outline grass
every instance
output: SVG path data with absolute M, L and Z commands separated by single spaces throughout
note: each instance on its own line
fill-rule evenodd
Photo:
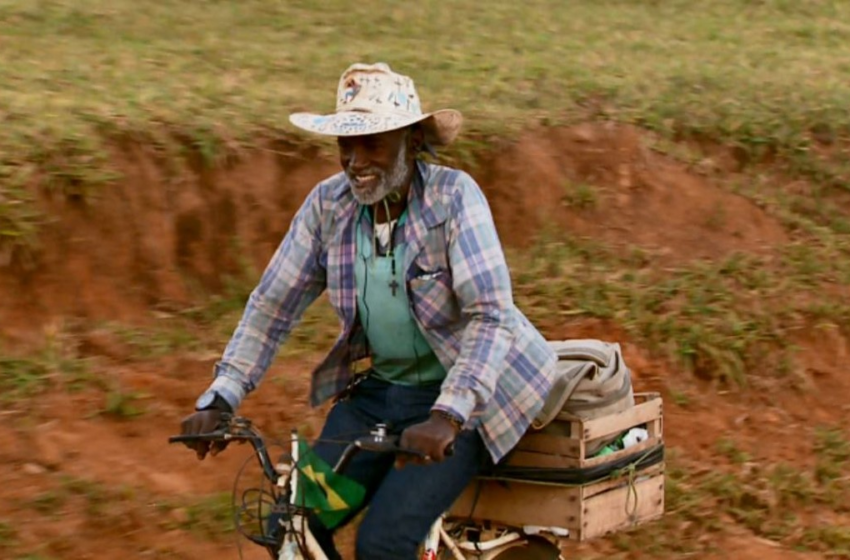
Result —
M 562 201 L 564 205 L 578 209 L 591 209 L 597 207 L 598 203 L 598 195 L 597 191 L 593 186 L 583 183 L 568 182 L 564 187 L 564 192 Z
M 116 387 L 107 393 L 103 407 L 99 414 L 116 419 L 130 419 L 145 414 L 145 408 L 138 402 L 147 396 L 134 391 L 125 391 Z
M 698 484 L 699 492 L 703 493 L 716 511 L 724 511 L 758 535 L 789 545 L 818 551 L 831 556 L 846 554 L 847 532 L 839 528 L 821 526 L 823 512 L 815 516 L 809 515 L 813 507 L 820 506 L 839 515 L 847 511 L 846 503 L 850 492 L 850 481 L 842 474 L 850 444 L 844 432 L 837 427 L 815 429 L 812 448 L 818 462 L 815 466 L 802 468 L 783 463 L 769 465 L 753 460 L 738 461 L 742 454 L 728 440 L 722 444 L 738 469 L 738 473 L 714 472 L 702 477 Z
M 698 262 L 667 270 L 655 266 L 651 257 L 641 256 L 647 262 L 635 263 L 630 255 L 600 246 L 588 240 L 573 239 L 568 241 L 538 243 L 531 251 L 510 253 L 516 302 L 531 321 L 545 329 L 576 317 L 594 317 L 609 320 L 623 326 L 636 340 L 657 353 L 666 355 L 682 367 L 704 378 L 717 379 L 733 385 L 746 385 L 749 374 L 783 374 L 792 350 L 786 331 L 798 324 L 806 305 L 789 296 L 800 293 L 801 287 L 773 269 L 773 265 L 747 255 L 733 255 L 720 262 Z M 807 295 L 826 302 L 828 298 L 812 287 Z
M 53 491 L 46 491 L 34 497 L 31 501 L 31 507 L 35 510 L 45 515 L 53 515 L 57 513 L 57 510 L 61 509 L 66 500 L 66 496 L 60 493 Z
M 11 402 L 21 398 L 31 397 L 55 385 L 73 391 L 89 385 L 98 385 L 99 381 L 92 376 L 89 360 L 78 355 L 67 335 L 56 336 L 48 334 L 44 343 L 41 347 L 29 352 L 13 354 L 0 346 L 0 402 Z
M 4 520 L 0 522 L 0 550 L 11 547 L 16 542 L 16 532 L 12 525 Z
M 230 493 L 220 493 L 205 498 L 186 507 L 186 517 L 182 525 L 183 527 L 199 533 L 206 537 L 219 539 L 235 532 L 232 498 Z
M 0 388 L 3 392 L 6 400 L 10 400 L 34 393 L 47 384 L 49 372 L 45 366 L 38 361 L 20 358 L 2 357 L 0 361 Z
M 846 558 L 850 557 L 850 529 L 844 527 L 828 525 L 814 527 L 806 530 L 802 539 L 802 546 L 816 550 L 825 550 L 827 557 L 834 558 Z
M 15 521 L 0 519 L 0 554 L 2 558 L 19 559 L 78 558 L 82 550 L 91 550 L 90 543 L 102 543 L 101 535 L 107 535 L 119 539 L 132 555 L 140 556 L 171 557 L 180 553 L 170 551 L 169 546 L 138 539 L 136 534 L 147 529 L 155 536 L 163 531 L 182 529 L 197 533 L 207 540 L 212 539 L 220 540 L 233 536 L 233 527 L 229 493 L 215 494 L 201 497 L 164 499 L 141 487 L 121 485 L 108 485 L 96 479 L 83 478 L 56 473 L 47 475 L 48 488 L 27 498 L 12 499 L 8 505 L 15 514 Z M 15 528 L 37 524 L 54 524 L 58 522 L 74 524 L 74 535 L 29 533 L 26 537 Z
M 728 529 L 728 517 L 745 527 L 756 536 L 776 542 L 785 547 L 821 553 L 825 557 L 847 557 L 850 546 L 850 534 L 841 524 L 829 524 L 823 520 L 846 512 L 846 492 L 850 491 L 850 480 L 840 481 L 843 498 L 837 501 L 830 495 L 836 490 L 818 476 L 819 467 L 799 467 L 782 463 L 768 464 L 745 453 L 732 438 L 718 441 L 718 455 L 729 460 L 726 466 L 696 464 L 679 448 L 668 448 L 665 501 L 665 515 L 659 522 L 610 536 L 612 544 L 628 558 L 630 552 L 640 551 L 654 558 L 676 558 L 729 551 L 712 551 L 712 543 L 722 541 L 722 536 Z M 835 466 L 841 465 L 845 447 L 850 444 L 839 428 L 832 427 L 819 430 L 814 434 L 813 451 L 821 461 L 826 460 Z
M 156 326 L 152 328 L 133 326 L 112 322 L 107 322 L 97 327 L 111 334 L 123 345 L 127 348 L 128 357 L 134 360 L 152 360 L 179 352 L 200 352 L 208 350 L 207 343 L 192 329 L 189 321 L 184 321 L 172 316 L 160 316 L 156 321 Z
M 722 0 L 705 6 L 679 0 L 635 3 L 616 0 L 573 2 L 568 8 L 554 0 L 491 3 L 485 11 L 469 0 L 353 5 L 336 0 L 319 3 L 254 0 L 207 2 L 203 9 L 173 0 L 140 3 L 129 0 L 8 0 L 0 6 L 0 19 L 10 23 L 0 58 L 0 112 L 5 126 L 0 127 L 0 235 L 7 252 L 30 246 L 41 219 L 24 187 L 33 176 L 75 198 L 84 199 L 116 178 L 106 145 L 114 138 L 128 138 L 154 145 L 175 156 L 192 149 L 212 164 L 232 148 L 255 145 L 261 138 L 294 134 L 286 119 L 294 109 L 330 110 L 339 73 L 354 60 L 383 60 L 414 76 L 428 107 L 455 106 L 467 114 L 467 141 L 453 155 L 481 151 L 490 135 L 511 135 L 535 122 L 557 122 L 590 116 L 637 123 L 670 136 L 683 134 L 718 139 L 758 156 L 765 151 L 778 151 L 814 177 L 846 178 L 846 170 L 811 148 L 813 134 L 822 142 L 841 142 L 850 130 L 848 64 L 840 48 L 850 36 L 850 5 L 838 2 Z

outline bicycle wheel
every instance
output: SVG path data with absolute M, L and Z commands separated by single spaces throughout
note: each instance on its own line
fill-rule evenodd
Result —
M 526 538 L 524 542 L 493 555 L 490 560 L 559 560 L 560 556 L 560 551 L 558 547 L 547 539 L 540 537 L 531 536 Z

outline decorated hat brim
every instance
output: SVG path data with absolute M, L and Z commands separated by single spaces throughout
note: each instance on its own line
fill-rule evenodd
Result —
M 426 135 L 426 140 L 432 144 L 444 146 L 455 140 L 462 124 L 462 114 L 454 109 L 445 109 L 430 113 L 419 115 L 400 115 L 388 113 L 374 113 L 359 111 L 345 111 L 324 115 L 309 113 L 293 113 L 289 118 L 291 123 L 302 129 L 317 134 L 340 137 L 368 135 L 397 130 L 421 122 Z

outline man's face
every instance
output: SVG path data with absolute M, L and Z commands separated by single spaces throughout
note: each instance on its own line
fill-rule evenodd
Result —
M 361 204 L 370 205 L 380 201 L 390 193 L 403 187 L 410 178 L 411 167 L 413 159 L 409 144 L 411 134 L 409 128 L 377 134 L 338 138 L 341 165 L 349 180 L 354 197 Z

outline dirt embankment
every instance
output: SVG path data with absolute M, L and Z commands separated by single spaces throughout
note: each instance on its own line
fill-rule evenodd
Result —
M 135 320 L 154 307 L 167 308 L 189 304 L 200 290 L 218 290 L 225 275 L 238 272 L 245 262 L 261 270 L 287 230 L 290 219 L 314 184 L 339 170 L 336 162 L 318 157 L 317 151 L 303 151 L 282 145 L 270 145 L 212 169 L 201 164 L 198 156 L 190 156 L 180 172 L 166 172 L 155 152 L 135 144 L 114 145 L 112 162 L 123 178 L 86 201 L 40 192 L 41 207 L 49 219 L 43 230 L 37 264 L 32 268 L 8 267 L 0 272 L 0 324 L 8 335 L 38 325 L 55 316 L 76 316 L 90 319 Z M 570 234 L 594 237 L 613 244 L 636 244 L 675 261 L 697 258 L 718 258 L 733 250 L 765 252 L 786 239 L 780 224 L 746 199 L 722 190 L 677 162 L 648 148 L 641 133 L 631 128 L 609 124 L 588 124 L 577 127 L 530 132 L 514 143 L 496 149 L 471 170 L 487 194 L 502 238 L 507 244 L 527 244 L 546 223 Z

